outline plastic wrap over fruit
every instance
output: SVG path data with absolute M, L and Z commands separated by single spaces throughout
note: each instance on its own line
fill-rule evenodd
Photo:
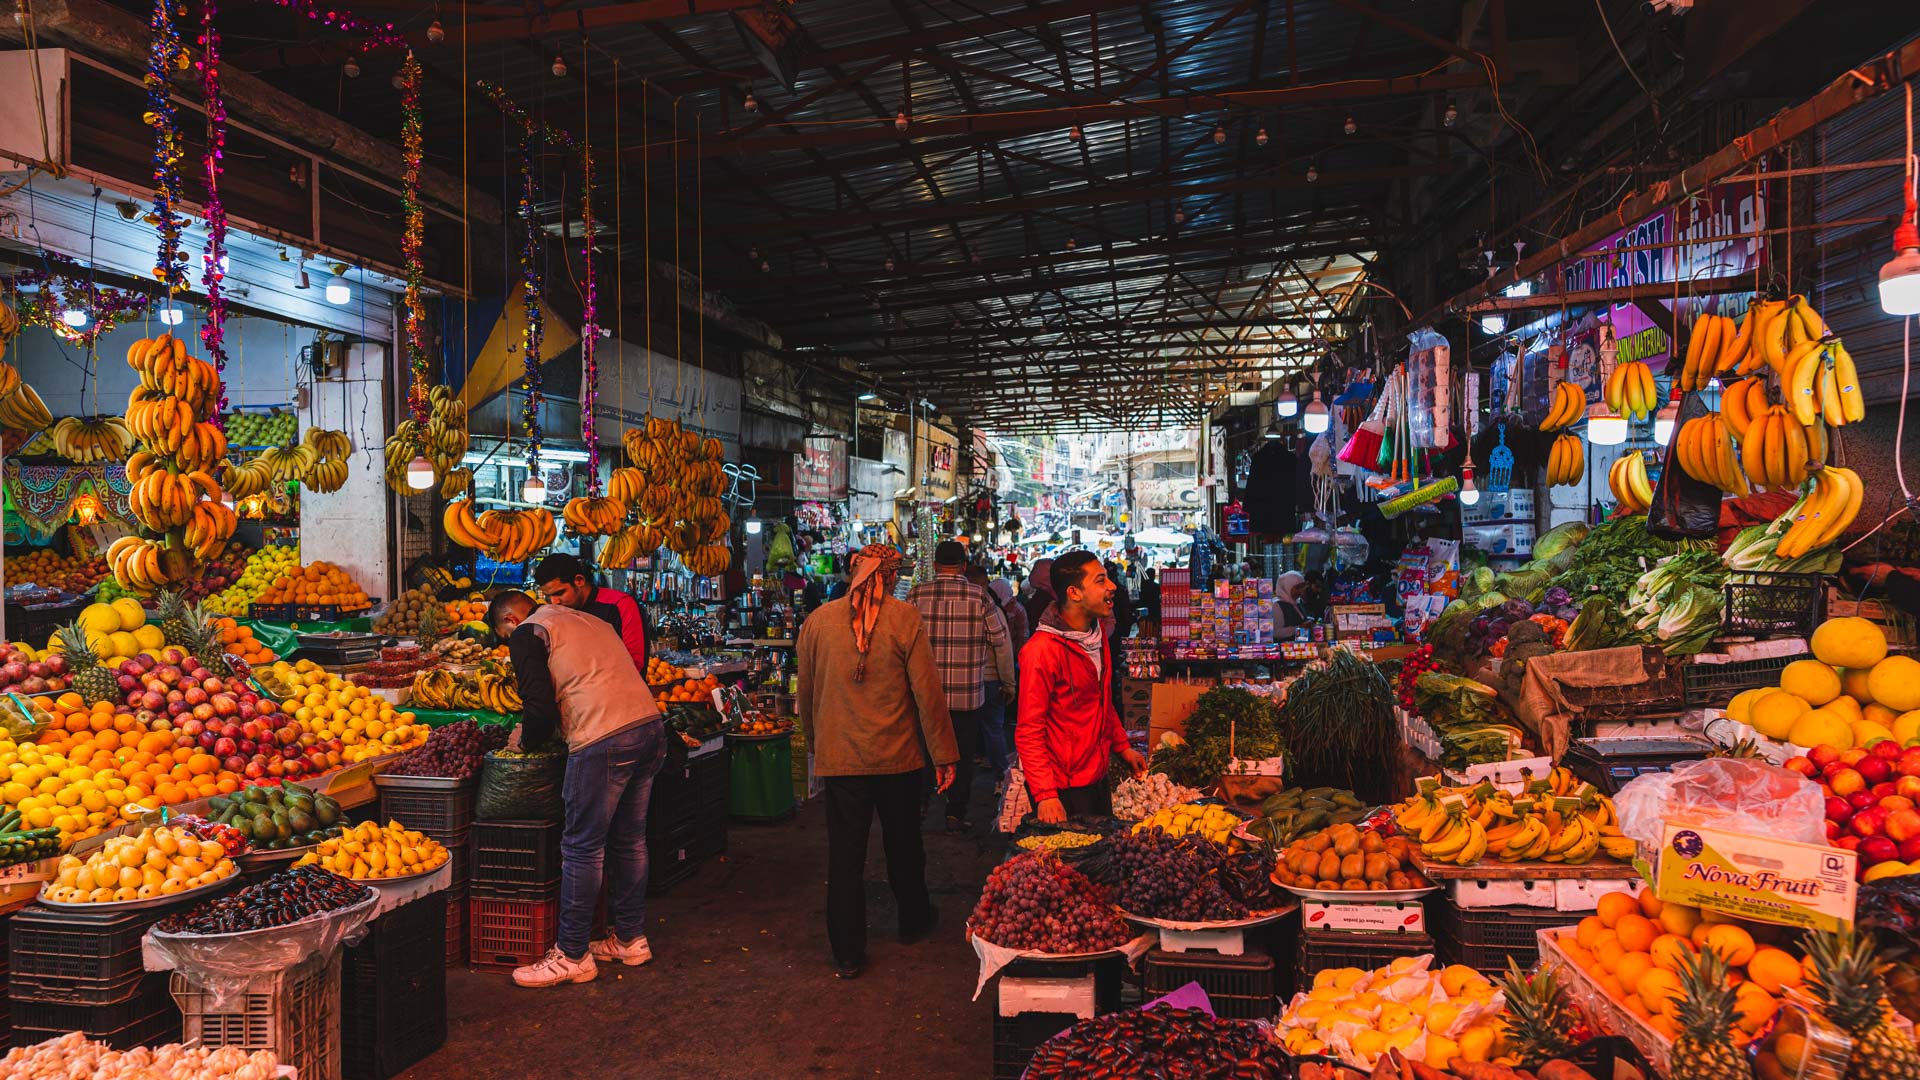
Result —
M 1812 844 L 1826 844 L 1824 797 L 1818 785 L 1799 774 L 1755 759 L 1711 758 L 1677 765 L 1669 772 L 1644 774 L 1629 782 L 1613 797 L 1622 831 L 1648 849 L 1659 849 L 1666 823 L 1672 822 Z

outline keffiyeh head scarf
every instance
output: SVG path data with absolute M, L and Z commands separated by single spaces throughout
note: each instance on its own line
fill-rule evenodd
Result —
M 904 562 L 901 553 L 891 545 L 869 544 L 852 557 L 852 582 L 849 592 L 854 643 L 860 658 L 855 673 L 855 682 L 864 681 L 867 655 L 873 630 L 886 597 L 890 580 Z

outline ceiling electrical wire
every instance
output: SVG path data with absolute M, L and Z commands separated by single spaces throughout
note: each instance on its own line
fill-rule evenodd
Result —
M 1665 128 L 1658 99 L 1629 61 L 1612 27 L 1609 19 L 1604 9 L 1603 0 L 1594 0 L 1595 8 L 1614 50 L 1634 82 L 1639 85 L 1649 102 L 1656 125 Z

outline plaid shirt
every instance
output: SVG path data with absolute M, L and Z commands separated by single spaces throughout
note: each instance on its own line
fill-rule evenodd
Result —
M 958 574 L 937 574 L 934 578 L 913 587 L 907 599 L 919 610 L 943 684 L 949 710 L 976 710 L 984 704 L 984 685 L 992 661 L 992 676 L 1008 688 L 1014 684 L 1014 661 L 1006 621 L 988 592 Z

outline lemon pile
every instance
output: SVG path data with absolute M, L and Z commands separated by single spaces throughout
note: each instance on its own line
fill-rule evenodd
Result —
M 69 760 L 63 753 L 50 753 L 35 742 L 16 743 L 0 736 L 0 809 L 18 809 L 24 828 L 58 827 L 63 848 L 121 822 L 121 807 L 148 794 L 140 789 L 129 790 L 129 782 L 114 769 L 96 770 L 85 762 Z
M 1489 979 L 1474 969 L 1459 964 L 1431 971 L 1432 956 L 1399 957 L 1386 967 L 1369 971 L 1351 967 L 1326 969 L 1316 973 L 1311 990 L 1295 996 L 1281 1016 L 1279 1028 L 1286 1051 L 1294 1055 L 1324 1054 L 1362 1063 L 1369 1068 L 1390 1049 L 1409 1054 L 1435 1068 L 1447 1068 L 1451 1061 L 1487 1062 L 1495 1055 L 1504 998 Z
M 373 694 L 367 687 L 358 686 L 327 671 L 306 659 L 296 663 L 278 662 L 270 668 L 271 684 L 290 693 L 281 707 L 319 740 L 340 739 L 343 763 L 407 751 L 424 743 L 431 731 L 427 725 L 416 723 L 413 712 L 397 711 L 388 701 Z
M 1222 805 L 1185 803 L 1160 810 L 1138 822 L 1130 831 L 1137 832 L 1150 828 L 1164 831 L 1173 836 L 1193 835 L 1221 845 L 1228 845 L 1232 830 L 1243 820 Z
M 245 616 L 254 600 L 278 579 L 298 569 L 301 564 L 297 547 L 269 545 L 261 548 L 250 555 L 239 578 L 219 593 L 207 598 L 202 605 L 206 614 Z
M 163 827 L 142 830 L 139 834 L 112 837 L 84 860 L 71 854 L 61 857 L 56 878 L 42 890 L 46 899 L 61 903 L 100 903 L 151 899 L 209 885 L 239 872 L 220 842 L 200 840 L 183 829 Z
M 323 841 L 317 848 L 300 859 L 295 866 L 317 865 L 336 874 L 356 880 L 403 877 L 436 869 L 449 859 L 447 849 L 437 841 L 417 831 L 406 830 L 396 821 L 391 820 L 383 827 L 373 822 L 365 822 L 336 837 Z
M 1791 662 L 1781 672 L 1778 686 L 1752 689 L 1736 695 L 1727 705 L 1728 716 L 1766 737 L 1804 747 L 1827 745 L 1843 751 L 1889 738 L 1908 746 L 1920 738 L 1920 662 L 1902 654 L 1889 655 L 1885 634 L 1877 624 L 1857 616 L 1828 619 L 1816 628 L 1810 642 L 1814 658 Z

